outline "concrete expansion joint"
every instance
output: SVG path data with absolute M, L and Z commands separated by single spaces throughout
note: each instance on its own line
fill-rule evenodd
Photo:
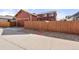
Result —
M 9 43 L 10 43 L 17 46 L 18 47 L 24 50 L 25 50 L 27 49 L 17 44 L 6 39 L 2 37 L 3 39 Z

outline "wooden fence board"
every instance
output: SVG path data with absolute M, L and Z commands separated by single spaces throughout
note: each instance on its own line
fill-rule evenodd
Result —
M 24 28 L 37 29 L 35 30 L 48 31 L 59 32 L 70 33 L 79 34 L 79 21 L 51 21 L 47 22 L 43 21 L 25 21 L 24 24 Z

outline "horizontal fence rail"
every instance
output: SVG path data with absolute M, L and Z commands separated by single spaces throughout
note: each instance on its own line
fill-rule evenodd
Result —
M 46 31 L 59 32 L 68 33 L 79 34 L 79 21 L 47 21 L 49 22 L 41 21 L 25 21 L 24 24 L 24 28 L 27 29 L 33 29 L 37 30 Z

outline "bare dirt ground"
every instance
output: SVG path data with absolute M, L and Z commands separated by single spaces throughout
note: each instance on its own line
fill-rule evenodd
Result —
M 3 50 L 64 50 L 62 49 L 69 50 L 78 50 L 79 48 L 79 36 L 77 35 L 63 33 L 53 32 L 46 32 L 42 31 L 30 30 L 26 29 L 28 30 L 26 30 L 22 28 L 13 27 L 11 28 L 0 28 L 0 49 Z

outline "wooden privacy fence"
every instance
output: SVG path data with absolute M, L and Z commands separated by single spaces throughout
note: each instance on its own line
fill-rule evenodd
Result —
M 0 22 L 0 27 L 9 27 L 10 26 L 10 22 L 7 22 L 3 21 L 5 22 Z
M 0 23 L 0 27 L 9 27 L 16 26 L 16 22 L 11 22 L 1 21 Z
M 79 21 L 51 21 L 47 22 L 41 21 L 25 21 L 24 24 L 24 28 L 27 29 L 32 29 L 44 31 L 48 31 L 59 32 L 70 33 L 79 34 Z
M 16 22 L 10 22 L 10 27 L 12 27 L 16 26 Z

